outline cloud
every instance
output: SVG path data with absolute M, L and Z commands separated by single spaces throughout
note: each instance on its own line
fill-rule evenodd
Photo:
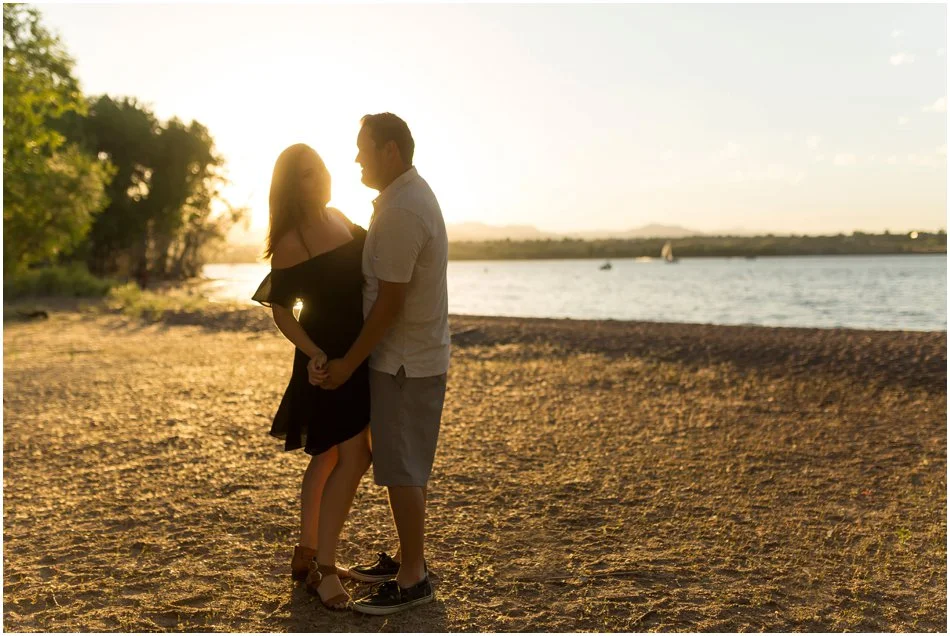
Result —
M 799 184 L 805 177 L 804 171 L 793 174 L 782 164 L 769 164 L 765 166 L 759 165 L 733 170 L 727 178 L 728 182 L 736 183 L 766 181 L 767 182 L 784 182 L 792 184 Z
M 855 164 L 857 160 L 854 154 L 846 153 L 840 153 L 835 156 L 834 163 L 837 166 L 850 166 Z
M 733 141 L 729 141 L 720 153 L 720 157 L 728 159 L 734 159 L 738 157 L 741 150 L 741 146 L 737 143 Z
M 903 64 L 909 64 L 914 62 L 915 58 L 913 54 L 902 52 L 897 54 L 893 55 L 889 58 L 891 65 L 895 66 L 899 66 Z
M 919 155 L 915 153 L 911 153 L 907 155 L 907 162 L 913 165 L 924 167 L 936 167 L 937 163 L 936 159 L 932 156 L 926 155 Z
M 892 31 L 891 36 L 893 38 L 898 38 L 902 36 L 904 32 L 901 30 L 896 30 Z
M 817 135 L 812 135 L 806 138 L 806 144 L 810 149 L 816 149 L 819 145 L 821 141 L 821 137 Z
M 898 165 L 905 166 L 912 166 L 928 168 L 936 168 L 941 166 L 945 166 L 946 146 L 944 145 L 935 149 L 934 153 L 909 153 L 901 155 L 890 155 L 884 161 L 889 165 L 894 166 Z
M 908 117 L 904 116 L 900 116 L 897 123 L 899 127 L 903 127 L 907 125 L 910 121 Z
M 923 107 L 922 110 L 923 112 L 946 113 L 947 105 L 947 97 L 945 96 L 938 99 L 932 104 L 928 106 Z

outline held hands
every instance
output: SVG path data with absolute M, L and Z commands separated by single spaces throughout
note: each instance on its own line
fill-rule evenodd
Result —
M 312 385 L 319 385 L 325 377 L 325 367 L 327 360 L 327 355 L 323 351 L 318 349 L 316 354 L 309 360 L 307 367 L 309 380 Z
M 348 366 L 343 359 L 336 359 L 326 362 L 326 358 L 324 355 L 322 361 L 319 356 L 311 359 L 308 365 L 308 370 L 309 380 L 312 385 L 319 386 L 324 389 L 332 390 L 337 388 L 348 381 L 353 372 Z
M 331 390 L 337 388 L 349 380 L 353 372 L 343 359 L 335 359 L 328 362 L 325 367 L 326 378 L 322 384 L 322 388 Z
M 328 357 L 324 351 L 318 348 L 317 351 L 313 357 L 311 358 L 310 363 L 315 365 L 315 367 L 321 367 L 325 366 L 328 360 Z
M 326 368 L 325 370 L 326 361 L 325 356 L 321 362 L 320 357 L 315 357 L 310 359 L 307 368 L 310 383 L 315 386 L 321 385 L 326 378 Z

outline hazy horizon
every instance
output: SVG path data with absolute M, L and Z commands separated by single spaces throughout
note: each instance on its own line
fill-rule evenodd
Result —
M 447 227 L 450 241 L 473 241 L 502 239 L 509 237 L 515 240 L 532 240 L 528 233 L 537 232 L 539 238 L 570 236 L 579 236 L 583 238 L 615 237 L 630 238 L 678 238 L 688 236 L 727 236 L 731 235 L 754 237 L 770 234 L 815 236 L 844 234 L 849 235 L 863 230 L 857 229 L 848 231 L 816 233 L 788 232 L 778 232 L 745 228 L 725 228 L 709 231 L 703 231 L 674 225 L 649 223 L 643 226 L 611 230 L 594 228 L 560 232 L 551 231 L 531 225 L 516 224 L 494 225 L 478 222 L 464 221 L 457 223 L 448 223 Z M 266 235 L 266 227 L 259 226 L 248 229 L 236 228 L 229 238 L 229 242 L 241 245 L 261 243 Z M 654 226 L 670 227 L 681 231 L 675 234 L 626 236 L 626 234 Z M 886 228 L 877 234 L 886 231 L 894 235 L 908 234 L 912 231 L 936 233 L 941 231 L 946 232 L 946 225 L 935 228 Z M 465 226 L 483 226 L 484 232 L 480 233 L 478 228 L 463 228 Z M 505 234 L 503 230 L 511 230 Z
M 449 224 L 530 225 L 548 233 L 621 232 L 650 224 L 677 225 L 710 234 L 738 228 L 764 233 L 825 234 L 946 229 L 946 5 L 280 5 L 39 5 L 45 23 L 61 36 L 85 93 L 136 97 L 163 118 L 197 119 L 208 127 L 229 167 L 231 203 L 251 206 L 254 232 L 266 226 L 266 201 L 273 161 L 285 146 L 303 140 L 323 156 L 334 178 L 333 203 L 358 223 L 367 224 L 374 192 L 362 186 L 354 159 L 358 119 L 367 112 L 393 111 L 407 120 L 417 141 L 416 166 L 436 191 Z

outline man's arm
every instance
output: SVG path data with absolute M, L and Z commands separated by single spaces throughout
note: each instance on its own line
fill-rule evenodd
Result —
M 391 208 L 381 212 L 375 226 L 376 242 L 371 248 L 373 257 L 373 273 L 380 284 L 376 300 L 365 320 L 361 333 L 343 358 L 331 361 L 327 365 L 325 373 L 321 374 L 315 364 L 310 366 L 310 382 L 325 388 L 335 388 L 343 384 L 371 353 L 384 337 L 402 311 L 416 261 L 431 236 L 429 231 L 421 217 L 409 210 L 400 208 Z
M 396 283 L 379 280 L 378 296 L 366 319 L 359 335 L 343 359 L 346 368 L 352 373 L 368 357 L 385 335 L 403 308 L 408 283 Z
M 365 321 L 358 337 L 343 358 L 331 360 L 324 369 L 319 369 L 312 363 L 309 367 L 311 384 L 317 384 L 326 389 L 334 389 L 345 383 L 353 373 L 372 352 L 385 335 L 403 308 L 408 283 L 396 283 L 379 280 L 378 296 Z

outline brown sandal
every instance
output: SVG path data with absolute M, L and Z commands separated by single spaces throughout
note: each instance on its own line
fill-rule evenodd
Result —
M 325 577 L 336 576 L 339 583 L 339 577 L 337 573 L 337 568 L 333 565 L 325 565 L 317 563 L 315 559 L 313 559 L 309 572 L 306 578 L 306 586 L 308 590 L 319 598 L 321 603 L 328 609 L 334 611 L 342 611 L 349 608 L 350 596 L 345 592 L 336 595 L 329 599 L 324 600 L 318 589 L 320 585 Z M 342 581 L 340 585 L 342 588 Z
M 291 571 L 292 579 L 297 581 L 306 579 L 308 575 L 311 560 L 316 556 L 316 550 L 302 546 L 295 546 L 291 564 Z

